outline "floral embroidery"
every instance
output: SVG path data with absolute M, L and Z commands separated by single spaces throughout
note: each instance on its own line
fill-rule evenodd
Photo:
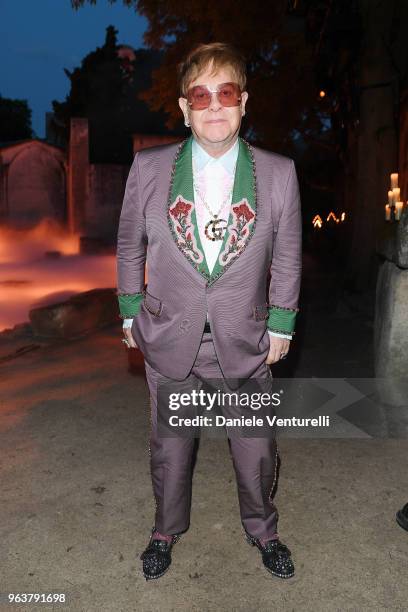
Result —
M 183 219 L 188 216 L 190 209 L 191 211 L 192 205 L 187 203 L 182 200 L 180 196 L 176 203 L 174 207 L 175 208 L 171 208 L 170 213 L 174 217 L 178 219 L 178 220 Z
M 186 202 L 179 194 L 169 209 L 170 217 L 173 227 L 176 231 L 175 237 L 178 247 L 184 252 L 186 256 L 190 258 L 196 263 L 201 263 L 203 260 L 203 255 L 199 249 L 198 249 L 194 233 L 194 227 L 192 221 L 191 215 L 194 204 L 191 202 Z
M 248 201 L 245 197 L 239 204 L 232 207 L 233 221 L 228 227 L 229 236 L 224 249 L 220 254 L 218 261 L 223 267 L 237 257 L 245 247 L 245 245 L 251 233 L 251 229 L 254 223 L 255 213 L 248 202 Z
M 238 206 L 234 206 L 233 209 L 234 212 L 238 218 L 243 219 L 240 222 L 244 224 L 249 221 L 254 217 L 254 213 L 252 213 L 248 206 L 248 203 L 244 203 Z

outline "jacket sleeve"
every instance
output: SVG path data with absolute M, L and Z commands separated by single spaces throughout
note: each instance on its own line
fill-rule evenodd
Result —
M 295 326 L 300 288 L 302 264 L 302 226 L 299 187 L 294 162 L 291 160 L 285 191 L 283 204 L 275 237 L 274 246 L 270 271 L 271 275 L 269 290 L 269 301 L 267 326 L 269 330 L 284 334 L 293 335 Z
M 120 318 L 132 318 L 139 313 L 144 294 L 146 250 L 147 240 L 145 214 L 142 198 L 139 169 L 139 153 L 136 153 L 128 176 L 119 222 L 117 241 L 117 293 L 119 304 Z

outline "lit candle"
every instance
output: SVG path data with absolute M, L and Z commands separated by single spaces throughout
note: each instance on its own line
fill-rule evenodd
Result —
M 400 200 L 400 188 L 396 187 L 394 187 L 392 191 L 393 191 L 393 197 L 394 203 L 399 202 Z
M 398 202 L 395 203 L 395 216 L 396 220 L 400 220 L 403 208 L 403 202 L 398 201 Z
M 389 204 L 386 204 L 385 207 L 385 219 L 386 221 L 390 221 L 391 219 L 391 208 Z
M 392 190 L 389 190 L 388 193 L 388 202 L 390 206 L 393 205 L 394 199 L 393 197 L 394 195 Z
M 398 186 L 398 173 L 392 173 L 391 176 L 391 189 L 397 188 Z

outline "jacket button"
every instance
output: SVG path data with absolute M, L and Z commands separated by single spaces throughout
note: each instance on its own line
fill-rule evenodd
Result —
M 191 324 L 190 320 L 186 319 L 182 320 L 179 326 L 181 330 L 186 331 L 187 331 L 191 328 Z

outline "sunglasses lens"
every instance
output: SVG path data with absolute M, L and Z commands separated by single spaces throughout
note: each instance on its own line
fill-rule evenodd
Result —
M 234 83 L 228 83 L 221 86 L 218 92 L 218 98 L 221 104 L 227 107 L 238 106 L 240 101 L 240 93 L 239 89 Z
M 188 93 L 188 100 L 191 104 L 192 110 L 200 110 L 204 109 L 208 107 L 211 101 L 211 94 L 207 88 L 199 86 L 194 86 Z

